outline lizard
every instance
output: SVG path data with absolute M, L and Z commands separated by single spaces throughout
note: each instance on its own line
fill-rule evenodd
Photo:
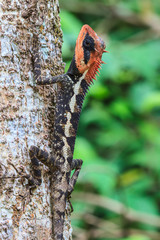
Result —
M 71 194 L 73 190 L 79 174 L 83 161 L 80 159 L 73 159 L 74 148 L 78 125 L 83 102 L 90 85 L 93 83 L 93 79 L 96 79 L 96 75 L 103 62 L 101 59 L 106 47 L 104 42 L 89 25 L 85 24 L 80 31 L 76 43 L 74 56 L 73 57 L 68 71 L 64 74 L 48 78 L 41 77 L 41 64 L 36 37 L 33 37 L 33 71 L 36 84 L 41 85 L 53 84 L 57 83 L 58 87 L 55 103 L 55 110 L 53 150 L 53 155 L 50 155 L 45 151 L 35 146 L 30 146 L 29 153 L 32 164 L 33 172 L 33 178 L 29 177 L 33 184 L 40 185 L 41 183 L 41 173 L 39 163 L 39 161 L 48 167 L 51 172 L 51 195 L 52 217 L 53 239 L 58 240 L 63 240 L 63 234 L 64 216 L 66 204 L 66 200 Z M 71 175 L 71 171 L 74 170 L 72 177 Z

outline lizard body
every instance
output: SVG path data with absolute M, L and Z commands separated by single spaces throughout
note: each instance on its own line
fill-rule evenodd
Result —
M 53 156 L 49 156 L 49 154 L 35 146 L 31 146 L 29 152 L 33 168 L 33 174 L 37 184 L 41 185 L 41 172 L 39 168 L 39 161 L 49 167 L 52 173 L 51 179 L 52 191 L 51 195 L 53 222 L 53 239 L 58 240 L 63 240 L 63 235 L 64 215 L 66 204 L 66 198 L 68 198 L 73 190 L 75 184 L 81 168 L 82 160 L 78 159 L 73 159 L 73 154 L 79 119 L 83 101 L 88 89 L 98 70 L 102 62 L 101 58 L 104 51 L 105 52 L 105 45 L 103 41 L 88 25 L 83 25 L 76 42 L 75 52 L 70 66 L 66 74 L 61 75 L 48 79 L 42 79 L 41 74 L 40 58 L 38 53 L 37 42 L 33 45 L 33 52 L 34 76 L 37 84 L 41 85 L 58 83 L 58 88 L 56 96 L 55 109 L 54 134 L 53 149 Z M 72 169 L 76 170 L 70 178 Z

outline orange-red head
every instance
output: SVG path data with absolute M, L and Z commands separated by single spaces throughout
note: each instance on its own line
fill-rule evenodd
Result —
M 88 83 L 92 82 L 92 79 L 95 79 L 95 76 L 98 70 L 98 69 L 103 61 L 100 59 L 102 58 L 102 54 L 108 51 L 105 51 L 105 47 L 106 47 L 104 42 L 95 32 L 89 25 L 84 25 L 81 30 L 79 34 L 76 42 L 75 53 L 75 60 L 76 66 L 80 74 L 81 73 L 82 74 L 86 72 L 85 79 Z

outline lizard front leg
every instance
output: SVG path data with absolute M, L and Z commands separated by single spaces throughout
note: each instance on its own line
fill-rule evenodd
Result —
M 42 77 L 41 72 L 41 62 L 39 54 L 39 43 L 37 35 L 34 34 L 33 37 L 33 52 L 32 56 L 33 64 L 33 70 L 35 82 L 39 85 L 44 85 L 58 83 L 63 83 L 67 81 L 69 77 L 65 74 L 60 75 L 48 78 L 46 78 Z

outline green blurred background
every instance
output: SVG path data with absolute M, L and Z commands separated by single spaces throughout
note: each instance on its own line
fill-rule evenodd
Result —
M 90 90 L 85 100 L 80 120 L 74 158 L 83 158 L 84 162 L 72 199 L 74 210 L 72 215 L 73 235 L 76 240 L 105 240 L 115 239 L 138 240 L 160 240 L 160 234 L 160 140 L 160 0 L 154 0 L 66 0 L 60 0 L 62 30 L 64 35 L 63 56 L 67 69 L 73 55 L 76 39 L 83 24 L 88 24 L 106 41 L 106 49 L 110 52 L 103 55 L 103 59 L 107 64 L 103 65 L 99 76 Z

